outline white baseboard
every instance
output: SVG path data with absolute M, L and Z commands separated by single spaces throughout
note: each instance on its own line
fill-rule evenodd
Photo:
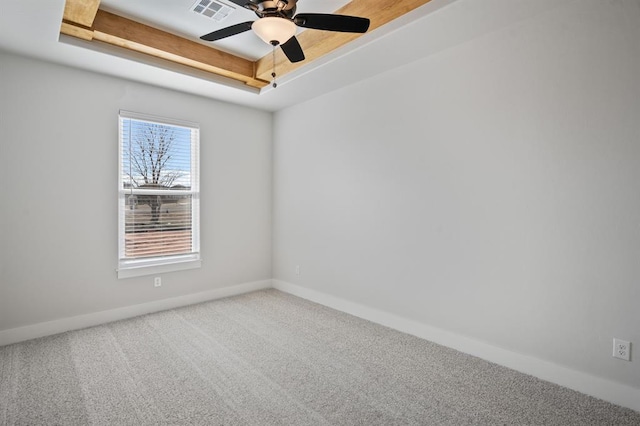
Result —
M 311 301 L 370 321 L 384 326 L 428 340 L 501 365 L 615 404 L 640 411 L 640 389 L 585 373 L 544 360 L 515 352 L 422 323 L 352 302 L 330 295 L 279 280 L 272 280 L 274 288 L 279 290 Z
M 232 296 L 272 287 L 271 280 L 263 280 L 226 287 L 219 288 L 203 292 L 170 298 L 109 310 L 50 321 L 6 330 L 0 331 L 0 346 L 6 345 L 36 338 L 93 326 L 137 316 L 207 301 Z

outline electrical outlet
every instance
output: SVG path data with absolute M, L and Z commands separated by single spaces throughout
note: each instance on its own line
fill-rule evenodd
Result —
M 300 266 L 298 265 L 296 265 L 295 271 L 296 275 L 300 275 Z
M 162 277 L 155 277 L 154 280 L 154 287 L 160 287 L 162 285 L 161 278 Z
M 620 339 L 614 338 L 613 341 L 613 357 L 628 361 L 630 361 L 631 349 L 631 342 L 625 341 Z

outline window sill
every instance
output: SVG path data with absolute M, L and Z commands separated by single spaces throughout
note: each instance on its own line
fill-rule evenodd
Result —
M 170 263 L 152 264 L 132 264 L 122 265 L 117 269 L 118 279 L 138 277 L 138 276 L 155 275 L 183 270 L 196 269 L 201 267 L 201 259 L 190 259 L 179 261 L 174 261 Z

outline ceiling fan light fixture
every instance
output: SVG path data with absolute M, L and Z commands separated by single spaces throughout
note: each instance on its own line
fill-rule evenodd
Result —
M 264 17 L 253 22 L 252 27 L 253 31 L 264 41 L 268 44 L 273 45 L 283 44 L 296 34 L 296 24 L 292 21 L 284 18 L 276 17 Z

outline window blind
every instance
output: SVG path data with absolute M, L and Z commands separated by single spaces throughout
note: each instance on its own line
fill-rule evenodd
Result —
M 119 116 L 120 161 L 119 169 L 119 272 L 126 269 L 186 262 L 199 259 L 199 126 L 194 123 L 122 111 Z

